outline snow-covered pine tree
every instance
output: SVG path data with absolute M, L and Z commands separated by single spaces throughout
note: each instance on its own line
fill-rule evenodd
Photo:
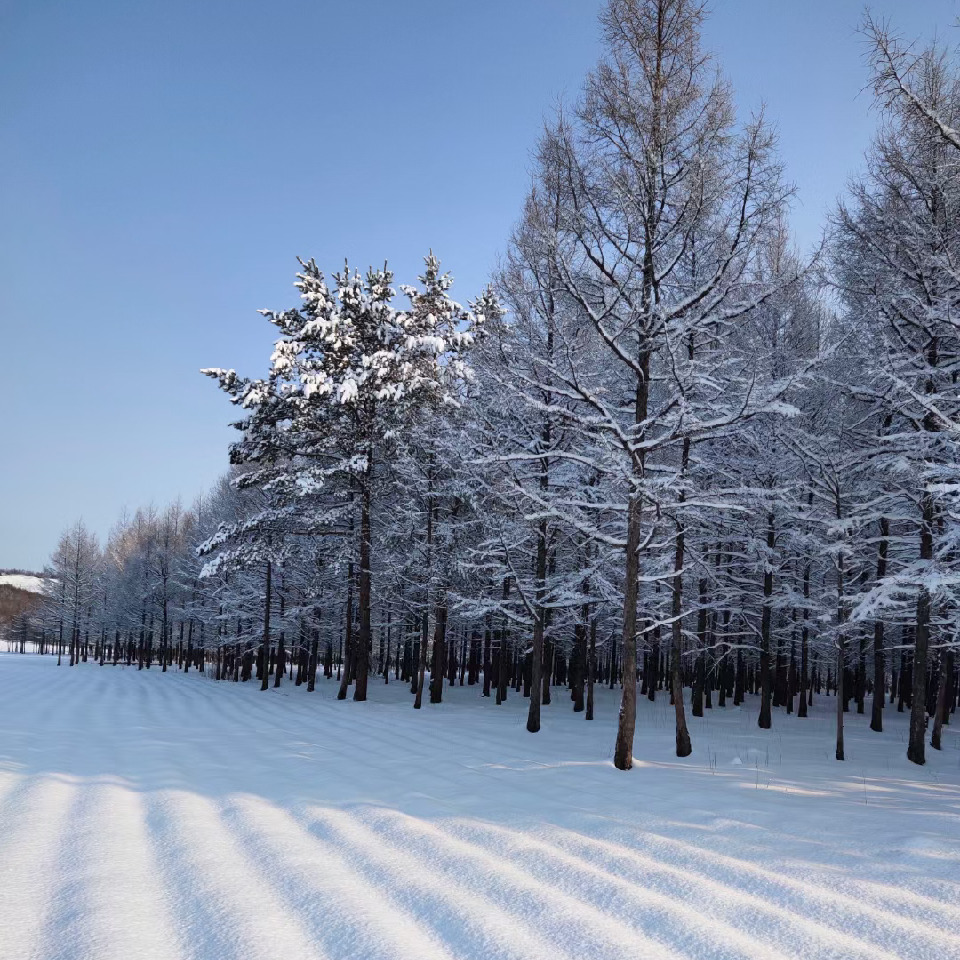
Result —
M 259 466 L 243 483 L 256 484 L 282 503 L 265 511 L 258 522 L 268 541 L 277 542 L 276 522 L 296 516 L 301 523 L 304 512 L 293 504 L 305 497 L 320 498 L 338 486 L 359 500 L 358 589 L 358 635 L 346 655 L 356 679 L 355 700 L 366 700 L 371 638 L 372 580 L 372 524 L 378 468 L 385 465 L 385 452 L 393 437 L 436 404 L 455 399 L 458 381 L 467 373 L 462 354 L 472 341 L 468 314 L 447 296 L 452 279 L 439 271 L 439 260 L 428 255 L 421 289 L 406 288 L 412 309 L 403 312 L 394 307 L 393 275 L 388 268 L 370 269 L 364 279 L 346 263 L 331 289 L 314 261 L 302 262 L 295 286 L 301 292 L 301 308 L 278 313 L 262 311 L 280 331 L 267 380 L 243 381 L 232 371 L 206 370 L 234 400 L 252 412 L 241 425 L 246 437 L 234 447 L 233 460 Z M 329 509 L 307 520 L 312 533 L 343 533 L 342 521 L 349 506 Z M 253 532 L 248 523 L 244 536 Z

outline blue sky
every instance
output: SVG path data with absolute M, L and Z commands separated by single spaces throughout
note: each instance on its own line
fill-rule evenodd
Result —
M 224 471 L 232 407 L 198 369 L 212 364 L 260 374 L 270 352 L 270 329 L 255 310 L 293 306 L 295 255 L 312 256 L 330 273 L 348 256 L 361 267 L 389 259 L 399 282 L 412 282 L 429 247 L 456 276 L 455 294 L 464 302 L 481 290 L 503 247 L 528 186 L 529 159 L 541 125 L 560 98 L 572 98 L 598 53 L 597 0 L 484 0 L 483 4 L 434 0 L 277 0 L 240 3 L 212 0 L 0 0 L 0 566 L 41 567 L 60 530 L 80 515 L 103 536 L 124 507 L 192 498 Z M 779 128 L 788 174 L 799 189 L 793 227 L 802 245 L 815 243 L 826 213 L 857 169 L 874 124 L 856 27 L 864 6 L 857 0 L 715 0 L 704 41 L 716 52 L 745 112 L 764 104 Z M 939 33 L 952 44 L 958 0 L 877 0 L 872 6 L 909 36 Z

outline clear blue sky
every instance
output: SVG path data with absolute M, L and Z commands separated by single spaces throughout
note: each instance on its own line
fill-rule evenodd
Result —
M 361 267 L 389 258 L 400 282 L 410 282 L 430 246 L 457 278 L 455 293 L 464 302 L 481 290 L 503 247 L 528 185 L 529 158 L 542 122 L 560 97 L 572 98 L 598 53 L 597 0 L 486 0 L 476 3 L 429 0 L 246 0 L 0 0 L 0 566 L 42 566 L 59 532 L 79 515 L 103 536 L 124 506 L 192 499 L 224 470 L 232 407 L 198 368 L 215 364 L 258 375 L 269 356 L 269 329 L 256 308 L 293 306 L 295 255 L 312 256 L 329 272 L 347 255 Z M 789 176 L 800 190 L 793 226 L 802 245 L 815 241 L 825 214 L 858 166 L 873 126 L 857 24 L 863 8 L 861 0 L 715 0 L 705 39 L 732 78 L 744 111 L 764 103 L 779 127 Z M 952 34 L 958 0 L 878 0 L 872 6 L 909 35 Z

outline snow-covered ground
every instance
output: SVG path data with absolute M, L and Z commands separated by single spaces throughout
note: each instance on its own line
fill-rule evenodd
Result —
M 299 960 L 305 958 L 374 960 L 752 958 L 960 959 L 960 721 L 945 732 L 945 749 L 920 769 L 904 760 L 905 715 L 887 711 L 888 733 L 871 734 L 864 716 L 848 715 L 847 763 L 833 761 L 832 700 L 824 700 L 805 721 L 776 714 L 773 732 L 755 728 L 755 701 L 692 721 L 695 755 L 681 762 L 672 756 L 672 715 L 665 699 L 640 705 L 635 770 L 623 774 L 610 765 L 617 699 L 604 689 L 593 724 L 573 714 L 559 689 L 539 735 L 526 734 L 521 696 L 498 709 L 471 687 L 447 691 L 445 703 L 415 712 L 400 684 L 372 684 L 370 703 L 336 702 L 334 684 L 321 681 L 314 695 L 290 685 L 261 694 L 254 684 L 216 684 L 199 676 L 88 665 L 57 668 L 52 658 L 0 654 L 0 959 L 5 960 Z
M 45 593 L 47 582 L 43 578 L 31 575 L 19 574 L 0 574 L 0 585 L 8 585 L 21 590 L 34 593 Z

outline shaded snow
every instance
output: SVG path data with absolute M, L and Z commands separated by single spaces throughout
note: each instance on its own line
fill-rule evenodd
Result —
M 480 700 L 478 688 L 446 690 L 446 703 L 414 712 L 403 685 L 372 682 L 370 703 L 336 702 L 336 683 L 320 681 L 314 695 L 291 685 L 261 694 L 254 684 L 216 684 L 199 676 L 87 665 L 56 668 L 54 659 L 0 654 L 0 891 L 0 959 L 125 960 L 263 960 L 308 958 L 394 960 L 746 958 L 960 958 L 960 723 L 945 729 L 945 750 L 919 769 L 903 758 L 906 717 L 888 709 L 883 736 L 867 731 L 867 716 L 847 716 L 847 764 L 833 761 L 832 698 L 817 703 L 808 721 L 776 714 L 772 732 L 756 729 L 756 701 L 691 721 L 695 755 L 681 762 L 672 756 L 672 712 L 665 698 L 640 702 L 635 770 L 622 774 L 610 764 L 617 705 L 616 693 L 599 689 L 597 720 L 588 724 L 559 689 L 536 737 L 523 731 L 525 701 L 512 693 L 504 708 Z

